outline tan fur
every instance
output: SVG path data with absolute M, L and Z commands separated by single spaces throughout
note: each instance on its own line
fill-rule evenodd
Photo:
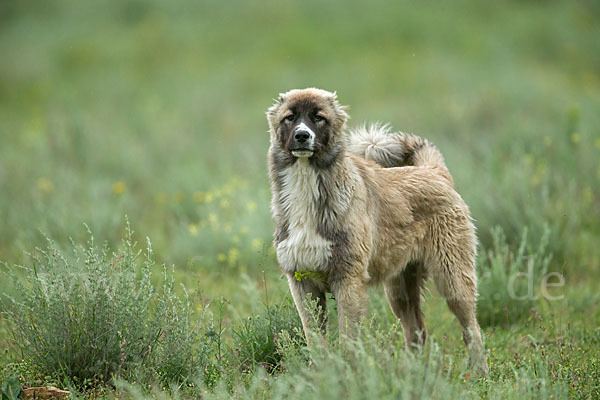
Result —
M 324 330 L 325 320 L 314 321 L 306 299 L 310 296 L 325 310 L 325 292 L 332 292 L 337 302 L 340 332 L 351 337 L 356 334 L 356 325 L 367 312 L 367 286 L 382 283 L 391 308 L 403 325 L 407 346 L 423 346 L 426 338 L 426 329 L 421 308 L 423 284 L 428 277 L 432 277 L 438 289 L 460 322 L 473 365 L 483 371 L 487 371 L 484 349 L 475 311 L 477 281 L 475 272 L 476 238 L 468 207 L 453 187 L 453 182 L 440 153 L 430 142 L 416 136 L 393 132 L 386 126 L 376 125 L 351 132 L 349 138 L 343 134 L 347 114 L 339 104 L 335 94 L 317 89 L 292 90 L 282 95 L 267 113 L 270 127 L 271 145 L 269 152 L 269 167 L 272 186 L 272 213 L 277 226 L 274 243 L 282 270 L 286 275 L 306 332 L 316 324 Z M 296 158 L 290 155 L 296 121 L 301 121 L 316 133 L 317 141 L 314 154 L 309 158 Z M 323 123 L 312 117 L 317 111 L 328 121 Z M 284 119 L 291 114 L 296 116 L 293 122 Z M 309 274 L 299 280 L 297 272 Z

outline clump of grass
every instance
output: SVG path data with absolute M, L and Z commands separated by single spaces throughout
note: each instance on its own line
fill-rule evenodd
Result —
M 517 251 L 511 249 L 501 228 L 492 229 L 493 246 L 489 251 L 483 251 L 479 261 L 479 288 L 480 296 L 478 300 L 478 318 L 481 326 L 509 326 L 514 323 L 527 318 L 539 297 L 538 290 L 547 271 L 552 256 L 546 252 L 549 236 L 548 229 L 540 239 L 536 248 L 528 242 L 527 230 L 524 230 Z
M 116 376 L 135 378 L 148 377 L 165 383 L 185 380 L 191 375 L 206 368 L 211 351 L 211 339 L 200 340 L 201 326 L 192 322 L 192 309 L 186 290 L 181 296 L 175 292 L 173 273 L 164 267 L 164 281 L 158 289 L 151 283 L 151 271 L 154 266 L 152 248 L 148 239 L 146 251 L 139 250 L 132 240 L 132 232 L 128 224 L 121 248 L 112 253 L 106 245 L 98 249 L 92 235 L 85 246 L 72 244 L 72 251 L 65 256 L 50 240 L 47 250 L 38 249 L 31 255 L 33 262 L 31 267 L 22 267 L 25 271 L 25 280 L 20 280 L 13 275 L 20 297 L 11 299 L 7 315 L 17 348 L 23 359 L 43 374 L 58 376 L 67 383 L 81 387 L 93 382 L 106 385 Z
M 299 348 L 295 339 L 287 332 L 282 332 L 278 346 L 287 368 L 273 380 L 265 379 L 266 371 L 259 370 L 249 381 L 236 386 L 231 390 L 224 388 L 217 388 L 213 398 L 224 398 L 232 395 L 237 398 L 251 398 L 262 397 L 265 392 L 271 399 L 290 398 L 338 398 L 351 399 L 380 398 L 462 398 L 465 392 L 461 386 L 452 383 L 443 367 L 444 360 L 438 347 L 434 344 L 422 360 L 420 356 L 403 351 L 400 325 L 396 323 L 386 328 L 367 326 L 357 339 L 340 345 L 330 343 L 328 348 L 318 341 L 310 348 Z
M 288 342 L 293 343 L 296 348 L 305 346 L 305 340 L 300 319 L 296 310 L 289 297 L 284 303 L 273 306 L 267 306 L 264 313 L 248 317 L 242 321 L 239 327 L 233 330 L 234 338 L 234 345 L 233 350 L 240 367 L 243 371 L 253 371 L 257 366 L 261 366 L 269 373 L 279 370 L 284 357 L 280 343 L 281 335 L 290 338 Z

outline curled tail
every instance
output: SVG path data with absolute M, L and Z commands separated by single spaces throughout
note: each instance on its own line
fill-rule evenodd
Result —
M 393 132 L 389 125 L 377 124 L 365 125 L 350 132 L 349 152 L 373 161 L 386 168 L 406 166 L 417 166 L 439 168 L 440 172 L 452 183 L 452 178 L 445 164 L 443 156 L 436 146 L 427 140 L 415 135 L 398 132 Z

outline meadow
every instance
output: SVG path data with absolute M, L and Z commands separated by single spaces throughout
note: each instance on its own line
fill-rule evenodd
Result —
M 600 7 L 596 1 L 400 2 L 370 1 L 185 1 L 174 4 L 153 0 L 103 0 L 90 3 L 64 0 L 49 2 L 0 2 L 0 281 L 0 389 L 2 399 L 19 397 L 23 388 L 51 385 L 70 390 L 72 398 L 488 398 L 600 398 Z M 280 91 L 311 86 L 337 91 L 341 103 L 349 106 L 350 126 L 376 121 L 390 122 L 394 128 L 427 137 L 441 149 L 461 195 L 471 207 L 480 240 L 478 270 L 480 282 L 479 317 L 489 355 L 490 376 L 478 378 L 469 371 L 459 326 L 433 286 L 426 296 L 425 316 L 431 340 L 420 355 L 403 352 L 402 330 L 378 289 L 371 292 L 370 317 L 350 349 L 339 346 L 332 299 L 329 348 L 307 348 L 273 251 L 266 158 L 268 139 L 265 112 Z

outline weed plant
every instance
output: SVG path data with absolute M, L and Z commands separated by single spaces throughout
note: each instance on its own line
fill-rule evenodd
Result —
M 192 308 L 185 288 L 180 295 L 175 291 L 173 273 L 163 266 L 163 284 L 156 290 L 151 281 L 151 271 L 154 265 L 150 240 L 143 254 L 132 241 L 132 232 L 128 226 L 121 248 L 112 253 L 106 245 L 99 248 L 95 245 L 92 233 L 86 246 L 74 245 L 67 256 L 50 241 L 47 250 L 38 249 L 30 255 L 33 261 L 31 267 L 21 267 L 25 272 L 26 280 L 14 279 L 20 296 L 11 298 L 10 307 L 6 313 L 19 354 L 32 365 L 33 370 L 49 375 L 56 376 L 73 385 L 80 386 L 91 381 L 106 385 L 115 376 L 158 380 L 165 383 L 182 381 L 205 369 L 212 351 L 211 335 L 199 340 L 203 326 L 192 322 Z
M 530 314 L 530 309 L 536 305 L 540 296 L 539 292 L 551 260 L 551 255 L 547 251 L 548 240 L 550 233 L 548 228 L 535 247 L 528 240 L 527 229 L 523 231 L 522 237 L 517 249 L 513 250 L 509 245 L 501 228 L 492 229 L 492 248 L 481 252 L 478 263 L 479 282 L 478 317 L 480 324 L 485 327 L 501 325 L 506 327 L 526 319 Z
M 233 330 L 234 340 L 233 351 L 242 371 L 251 371 L 260 366 L 270 373 L 280 370 L 284 355 L 280 346 L 281 334 L 287 335 L 288 339 L 287 343 L 292 343 L 297 347 L 305 346 L 304 335 L 301 322 L 294 305 L 289 297 L 279 305 L 267 306 L 263 313 L 245 318 L 237 328 Z

